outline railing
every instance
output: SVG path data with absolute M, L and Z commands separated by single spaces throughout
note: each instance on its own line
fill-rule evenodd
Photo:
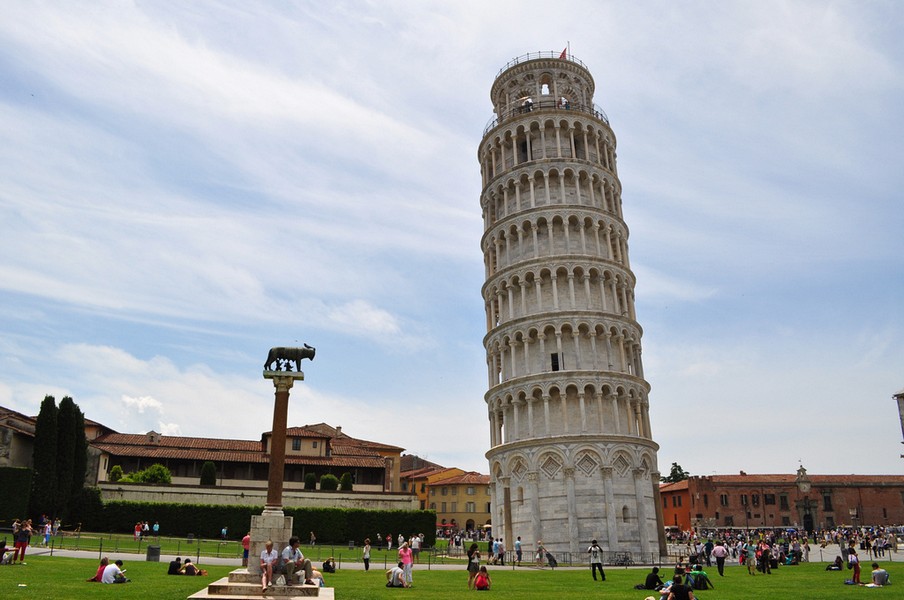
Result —
M 564 60 L 575 63 L 589 71 L 589 69 L 583 62 L 566 52 L 565 58 L 561 58 L 563 53 L 554 51 L 540 51 L 533 53 L 528 53 L 513 59 L 500 69 L 496 76 L 497 77 L 506 70 L 520 63 L 538 59 L 557 59 Z
M 563 105 L 560 100 L 549 99 L 526 103 L 520 106 L 514 107 L 505 112 L 501 116 L 497 116 L 491 119 L 484 128 L 483 135 L 485 135 L 492 129 L 501 123 L 511 118 L 538 111 L 564 111 L 579 112 L 592 115 L 609 125 L 608 115 L 598 106 L 594 104 L 589 105 L 585 105 L 577 103 L 567 103 Z

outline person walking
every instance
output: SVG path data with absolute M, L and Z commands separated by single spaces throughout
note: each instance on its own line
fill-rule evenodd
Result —
M 723 543 L 720 540 L 714 547 L 712 551 L 712 556 L 716 558 L 717 569 L 720 576 L 724 576 L 724 569 L 725 561 L 729 554 Z
M 370 562 L 371 542 L 370 538 L 366 538 L 364 541 L 364 547 L 363 551 L 362 558 L 364 565 L 364 569 L 366 572 L 369 571 Z
M 590 567 L 594 582 L 597 581 L 596 571 L 598 570 L 601 577 L 601 581 L 605 581 L 606 579 L 602 564 L 602 550 L 595 538 L 588 549 L 588 553 L 590 557 Z

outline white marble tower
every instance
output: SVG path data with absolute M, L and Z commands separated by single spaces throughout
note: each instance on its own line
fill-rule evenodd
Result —
M 641 356 L 641 330 L 634 311 L 635 278 L 628 259 L 628 229 L 622 217 L 621 187 L 616 168 L 616 138 L 603 111 L 593 103 L 594 79 L 582 61 L 556 52 L 531 54 L 514 59 L 498 73 L 490 93 L 496 117 L 487 125 L 478 153 L 483 185 L 480 201 L 486 230 L 481 241 L 487 276 L 483 287 L 487 324 L 486 347 L 489 381 L 485 397 L 490 425 L 490 465 L 494 535 L 503 537 L 508 549 L 518 535 L 527 550 L 540 540 L 555 553 L 584 553 L 593 538 L 609 551 L 629 551 L 655 557 L 665 550 L 658 488 L 657 445 L 652 439 L 648 410 L 649 384 L 644 380 Z

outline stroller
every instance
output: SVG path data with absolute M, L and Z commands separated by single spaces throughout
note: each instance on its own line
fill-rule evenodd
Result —
M 555 557 L 549 552 L 547 552 L 545 556 L 548 563 L 550 567 L 554 569 L 558 566 L 558 563 Z

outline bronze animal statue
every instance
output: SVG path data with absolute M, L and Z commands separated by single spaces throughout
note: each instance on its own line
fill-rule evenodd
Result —
M 269 350 L 267 361 L 264 366 L 264 371 L 272 371 L 272 365 L 276 362 L 276 370 L 282 370 L 283 363 L 295 363 L 297 371 L 301 372 L 301 360 L 306 359 L 314 360 L 315 353 L 315 348 L 305 344 L 303 348 L 293 347 L 274 347 Z

